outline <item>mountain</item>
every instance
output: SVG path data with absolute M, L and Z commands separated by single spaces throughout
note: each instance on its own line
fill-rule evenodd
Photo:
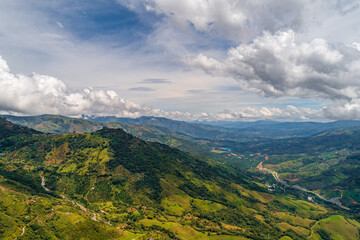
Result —
M 2 117 L 18 125 L 20 125 L 35 129 L 42 132 L 47 133 L 63 134 L 64 133 L 77 132 L 86 133 L 91 132 L 102 129 L 105 125 L 100 123 L 90 122 L 82 119 L 65 117 L 57 115 L 51 115 L 29 116 L 22 116 L 2 115 Z
M 358 239 L 360 223 L 354 220 L 354 216 L 332 205 L 320 205 L 305 201 L 307 196 L 290 189 L 285 194 L 280 187 L 270 192 L 266 186 L 267 178 L 258 177 L 254 178 L 245 171 L 238 171 L 218 162 L 186 153 L 163 144 L 146 142 L 126 133 L 120 129 L 104 128 L 93 133 L 43 134 L 24 134 L 21 140 L 0 145 L 0 238 L 5 238 L 29 239 L 218 239 L 304 239 L 309 237 L 313 239 L 333 234 L 339 234 L 351 239 Z M 23 128 L 6 122 L 6 128 L 18 129 Z M 15 137 L 19 131 L 15 131 L 13 136 L 7 135 L 4 140 Z M 340 225 L 339 229 L 327 228 L 334 225 Z
M 97 122 L 116 123 L 122 123 L 134 125 L 139 125 L 150 124 L 154 126 L 170 129 L 175 132 L 181 134 L 189 136 L 193 138 L 199 139 L 214 140 L 224 140 L 229 139 L 243 142 L 244 141 L 248 141 L 249 137 L 254 140 L 261 139 L 267 139 L 257 134 L 249 136 L 247 133 L 243 133 L 241 130 L 233 128 L 227 128 L 209 125 L 207 124 L 191 123 L 183 121 L 178 121 L 165 118 L 153 117 L 149 117 L 146 116 L 138 118 L 128 118 L 106 117 L 87 117 L 86 119 Z
M 40 132 L 30 128 L 19 126 L 21 125 L 16 125 L 5 119 L 0 117 L 0 137 L 1 139 L 5 139 L 11 136 L 13 137 L 16 136 L 27 136 L 35 134 L 40 134 Z
M 297 137 L 306 137 L 315 135 L 325 131 L 344 128 L 360 127 L 360 121 L 352 120 L 346 120 L 323 123 L 319 122 L 286 122 L 266 121 L 244 122 L 220 122 L 187 122 L 155 117 L 125 118 L 119 118 L 109 116 L 111 117 L 86 117 L 86 119 L 97 122 L 108 123 L 122 123 L 134 125 L 141 125 L 148 124 L 173 130 L 175 132 L 189 136 L 193 138 L 204 139 L 214 141 L 225 141 L 227 140 L 239 142 L 250 142 L 266 140 L 279 139 Z
M 0 145 L 5 146 L 13 146 L 15 142 L 22 142 L 26 141 L 26 138 L 29 137 L 38 135 L 42 134 L 41 132 L 25 127 L 13 124 L 7 120 L 3 118 L 0 118 Z M 0 153 L 1 155 L 1 150 Z
M 190 148 L 189 141 L 197 144 L 197 149 L 201 146 L 206 148 L 211 151 L 211 147 L 218 146 L 223 142 L 227 141 L 239 143 L 254 142 L 258 141 L 260 142 L 277 139 L 281 139 L 297 137 L 307 137 L 316 135 L 326 131 L 360 126 L 360 121 L 339 121 L 326 123 L 310 122 L 277 122 L 269 121 L 247 122 L 235 122 L 231 124 L 245 124 L 246 127 L 240 129 L 236 128 L 229 128 L 214 126 L 207 124 L 191 123 L 163 118 L 150 117 L 130 118 L 104 117 L 87 117 L 87 120 L 54 115 L 46 115 L 22 117 L 7 115 L 3 115 L 1 116 L 17 124 L 33 128 L 39 131 L 53 133 L 60 133 L 76 132 L 87 133 L 102 129 L 103 127 L 120 128 L 147 141 L 155 141 L 171 145 L 171 142 L 183 142 L 179 145 L 186 145 Z M 181 150 L 197 153 L 194 149 L 190 150 L 183 148 Z M 220 143 L 213 145 L 214 142 Z
M 293 183 L 311 190 L 315 190 L 330 198 L 337 196 L 335 189 L 347 185 L 342 202 L 347 206 L 357 209 L 357 205 L 352 202 L 359 202 L 357 178 L 358 165 L 354 163 L 349 164 L 343 159 L 357 151 L 360 135 L 357 128 L 342 128 L 323 132 L 314 136 L 262 141 L 245 142 L 213 140 L 214 141 L 197 139 L 174 131 L 164 127 L 156 126 L 150 124 L 134 125 L 119 123 L 100 123 L 59 116 L 45 115 L 35 117 L 15 117 L 11 119 L 28 126 L 40 127 L 51 126 L 57 131 L 70 132 L 70 129 L 87 130 L 99 129 L 106 126 L 113 128 L 120 127 L 127 132 L 135 135 L 144 140 L 163 143 L 188 152 L 218 160 L 238 169 L 250 169 L 263 161 L 263 157 L 251 157 L 251 155 L 261 156 L 268 155 L 270 160 L 266 162 L 266 166 L 278 172 L 283 179 L 301 179 Z M 348 121 L 328 123 L 333 127 L 348 125 Z M 336 152 L 346 148 L 347 156 L 339 156 Z M 310 176 L 307 169 L 311 169 L 312 174 Z M 335 174 L 338 178 L 329 178 Z M 312 124 L 305 124 L 311 128 Z M 335 156 L 330 158 L 322 156 Z M 317 166 L 323 166 L 320 170 Z
M 101 129 L 105 127 L 112 128 L 120 128 L 129 133 L 143 140 L 162 143 L 179 149 L 188 152 L 208 157 L 217 160 L 222 160 L 229 157 L 227 156 L 222 156 L 212 152 L 210 147 L 202 144 L 192 137 L 179 133 L 167 128 L 148 124 L 133 125 L 122 123 L 110 123 L 94 122 L 82 119 L 68 117 L 56 115 L 24 116 L 26 117 L 3 115 L 3 117 L 16 124 L 35 129 L 44 133 L 52 133 L 56 134 L 71 133 L 90 133 Z

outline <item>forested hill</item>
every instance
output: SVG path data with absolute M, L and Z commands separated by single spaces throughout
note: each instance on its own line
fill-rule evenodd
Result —
M 33 129 L 14 124 L 7 120 L 8 119 L 2 118 L 0 116 L 0 139 L 4 139 L 11 136 L 24 135 L 41 134 L 40 132 Z
M 270 193 L 259 178 L 254 179 L 243 172 L 236 171 L 220 163 L 183 152 L 158 143 L 148 143 L 126 133 L 122 130 L 105 128 L 93 133 L 83 134 L 75 133 L 51 135 L 33 134 L 32 130 L 22 128 L 7 122 L 4 126 L 8 129 L 22 129 L 31 134 L 23 134 L 21 138 L 14 138 L 19 131 L 15 131 L 13 136 L 5 136 L 0 143 L 0 226 L 1 224 L 0 238 L 38 239 L 147 239 L 151 237 L 157 239 L 265 239 L 271 236 L 274 240 L 286 236 L 292 239 L 303 239 L 311 235 L 318 236 L 321 228 L 310 228 L 320 221 L 333 221 L 327 217 L 340 214 L 327 207 L 304 201 L 295 196 L 282 193 Z M 351 230 L 350 239 L 356 239 L 358 233 L 357 222 L 349 217 L 340 216 L 343 225 Z M 346 218 L 353 223 L 347 225 Z M 294 220 L 300 218 L 300 223 Z

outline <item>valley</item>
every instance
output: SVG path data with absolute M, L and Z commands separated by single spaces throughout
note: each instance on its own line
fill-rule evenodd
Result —
M 340 197 L 336 197 L 329 199 L 327 199 L 319 194 L 313 191 L 311 191 L 298 185 L 291 185 L 291 186 L 284 180 L 280 179 L 279 174 L 276 172 L 269 169 L 263 167 L 261 162 L 257 167 L 260 171 L 267 172 L 273 175 L 274 179 L 286 187 L 291 187 L 298 190 L 314 195 L 323 201 L 332 203 L 346 210 L 350 210 L 350 208 L 345 207 L 341 202 L 341 200 L 343 196 L 343 192 L 341 190 L 341 195 Z M 312 199 L 309 201 L 313 201 L 312 198 L 312 197 L 308 197 L 308 199 Z
M 9 230 L 0 233 L 2 238 L 35 239 L 40 236 L 44 239 L 79 239 L 84 236 L 88 239 L 266 239 L 331 239 L 334 235 L 345 236 L 349 239 L 358 239 L 360 226 L 357 203 L 358 199 L 356 180 L 357 156 L 355 145 L 357 139 L 356 130 L 337 130 L 309 137 L 305 140 L 294 138 L 259 140 L 228 145 L 224 144 L 230 135 L 205 138 L 186 135 L 168 129 L 163 126 L 141 125 L 128 125 L 124 123 L 96 123 L 57 116 L 47 117 L 47 124 L 36 122 L 35 129 L 48 125 L 63 129 L 64 133 L 44 133 L 25 127 L 32 124 L 29 118 L 22 118 L 22 126 L 16 125 L 4 119 L 0 119 L 0 187 L 0 207 L 2 211 L 0 223 Z M 325 147 L 319 138 L 331 138 L 335 133 L 336 139 L 347 138 L 346 145 L 342 144 L 332 147 L 326 141 L 328 152 L 324 152 Z M 313 140 L 312 149 L 318 149 L 310 155 L 308 149 L 303 153 L 299 153 L 300 145 Z M 336 181 L 324 173 L 337 170 Z M 298 146 L 295 150 L 288 149 L 288 142 L 297 142 Z M 129 134 L 124 131 L 137 133 L 143 140 Z M 205 154 L 193 151 L 199 146 Z M 342 227 L 328 228 L 329 224 Z M 66 129 L 79 129 L 66 133 Z M 354 174 L 349 174 L 350 169 L 355 169 Z M 153 142 L 143 141 L 150 138 Z M 188 145 L 186 152 L 181 151 Z M 171 147 L 161 143 L 168 143 Z

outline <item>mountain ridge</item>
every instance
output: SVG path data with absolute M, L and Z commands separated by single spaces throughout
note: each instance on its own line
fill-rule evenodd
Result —
M 162 144 L 145 142 L 118 129 L 105 128 L 96 132 L 84 134 L 77 133 L 37 135 L 28 135 L 26 139 L 13 142 L 13 146 L 1 145 L 0 168 L 0 187 L 0 198 L 10 203 L 15 201 L 20 202 L 25 198 L 36 203 L 21 205 L 26 211 L 22 211 L 17 215 L 0 203 L 0 207 L 3 211 L 0 220 L 1 225 L 4 218 L 10 219 L 19 239 L 34 239 L 37 233 L 46 238 L 63 238 L 74 239 L 89 231 L 85 226 L 92 226 L 104 239 L 147 239 L 151 237 L 158 239 L 264 239 L 270 236 L 277 238 L 288 235 L 293 239 L 301 239 L 310 235 L 311 227 L 319 218 L 324 219 L 335 213 L 331 208 L 320 206 L 280 192 L 270 194 L 265 186 L 246 174 L 214 161 L 185 153 Z M 292 214 L 296 214 L 306 221 L 299 227 L 292 222 Z M 34 212 L 29 221 L 24 220 L 28 211 Z M 70 238 L 69 231 L 72 227 L 76 230 L 74 236 Z M 81 228 L 74 228 L 79 218 Z M 27 231 L 20 236 L 23 225 Z M 276 215 L 274 211 L 283 211 L 282 215 Z M 31 195 L 40 195 L 35 200 Z M 314 230 L 313 235 L 317 235 L 319 230 Z M 44 206 L 37 203 L 46 202 Z M 33 204 L 38 210 L 32 209 Z

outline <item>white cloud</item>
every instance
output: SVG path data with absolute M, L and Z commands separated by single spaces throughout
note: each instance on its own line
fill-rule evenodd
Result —
M 359 22 L 360 5 L 358 1 L 336 0 L 317 0 L 313 1 L 307 0 L 298 1 L 294 0 L 269 0 L 265 1 L 257 0 L 186 0 L 180 1 L 158 0 L 116 0 L 121 4 L 138 13 L 143 15 L 143 11 L 152 12 L 164 17 L 164 24 L 160 25 L 161 31 L 157 31 L 160 36 L 162 31 L 167 32 L 179 32 L 186 35 L 195 31 L 207 34 L 207 38 L 220 38 L 232 41 L 236 43 L 244 43 L 252 41 L 256 37 L 261 35 L 263 31 L 267 31 L 271 33 L 288 29 L 292 29 L 298 33 L 302 33 L 304 38 L 311 39 L 318 37 L 328 38 L 334 41 L 344 41 L 348 44 L 360 37 L 358 21 Z M 194 41 L 194 44 L 199 46 L 204 43 Z
M 289 105 L 283 108 L 271 107 L 263 107 L 259 108 L 249 107 L 244 108 L 237 111 L 219 114 L 212 115 L 213 120 L 236 120 L 240 119 L 253 120 L 263 119 L 268 120 L 305 120 L 316 119 L 318 120 L 323 119 L 323 109 L 314 110 L 307 108 L 299 108 Z
M 356 119 L 360 119 L 360 99 L 354 99 L 350 101 L 336 101 L 331 104 L 323 109 L 323 116 L 329 119 L 344 119 L 349 120 Z
M 360 43 L 358 42 L 353 42 L 352 45 L 353 47 L 359 51 L 360 51 Z
M 354 48 L 343 45 L 332 45 L 323 39 L 315 39 L 307 43 L 296 44 L 295 39 L 295 33 L 291 30 L 283 32 L 277 32 L 275 35 L 265 31 L 262 36 L 257 37 L 252 43 L 246 44 L 242 44 L 235 48 L 229 49 L 227 58 L 222 61 L 207 57 L 201 54 L 193 58 L 184 58 L 184 62 L 191 66 L 202 69 L 209 74 L 227 76 L 236 79 L 242 89 L 268 97 L 283 97 L 316 98 L 325 99 L 342 103 L 360 99 L 360 52 Z
M 13 74 L 5 60 L 0 56 L 0 110 L 5 111 L 27 114 L 43 114 L 47 113 L 54 114 L 75 115 L 88 114 L 113 115 L 131 117 L 137 117 L 142 115 L 151 113 L 151 107 L 143 106 L 119 97 L 114 91 L 93 90 L 92 88 L 88 88 L 78 91 L 71 91 L 62 81 L 50 76 L 33 73 L 31 77 L 20 74 Z
M 88 115 L 100 115 L 98 116 L 114 115 L 120 117 L 137 117 L 145 115 L 150 116 L 165 117 L 180 120 L 244 120 L 267 119 L 286 119 L 301 120 L 315 118 L 321 118 L 321 111 L 302 108 L 297 108 L 293 106 L 288 106 L 285 108 L 244 108 L 234 112 L 192 114 L 187 112 L 181 112 L 177 111 L 169 112 L 139 104 L 119 97 L 117 93 L 111 90 L 94 90 L 91 88 L 87 88 L 77 91 L 72 91 L 60 80 L 50 76 L 34 73 L 30 76 L 12 73 L 6 61 L 0 55 L 0 112 L 5 113 L 26 114 L 59 114 L 71 116 Z
M 285 5 L 282 0 L 271 0 L 267 1 L 253 0 L 245 0 L 241 1 L 235 0 L 225 0 L 221 1 L 215 0 L 187 0 L 179 1 L 157 0 L 136 1 L 130 0 L 124 1 L 117 1 L 136 11 L 136 9 L 144 9 L 155 12 L 160 15 L 165 15 L 168 21 L 172 22 L 172 26 L 184 31 L 193 27 L 196 31 L 204 32 L 214 36 L 218 36 L 225 37 L 234 41 L 248 41 L 260 33 L 265 29 L 269 31 L 275 31 L 284 28 L 293 27 L 291 28 L 301 27 L 303 18 L 302 16 L 306 6 L 307 1 L 288 0 Z
M 351 118 L 360 118 L 355 112 L 359 109 L 356 103 L 360 96 L 360 57 L 358 40 L 360 36 L 359 21 L 359 3 L 352 1 L 329 1 L 325 0 L 307 1 L 282 1 L 272 0 L 268 1 L 208 0 L 187 0 L 179 2 L 163 0 L 140 0 L 136 1 L 121 1 L 124 5 L 129 4 L 135 11 L 150 11 L 164 17 L 163 23 L 158 25 L 157 29 L 150 36 L 151 41 L 174 55 L 187 55 L 182 61 L 196 69 L 203 69 L 206 73 L 216 76 L 229 77 L 237 80 L 243 90 L 267 97 L 274 98 L 290 97 L 312 99 L 329 105 L 320 111 L 326 116 L 332 119 Z M 217 45 L 207 39 L 222 38 L 237 43 L 238 47 L 229 48 L 227 58 L 216 52 L 216 48 L 221 48 L 221 44 Z M 267 115 L 264 111 L 258 117 Z

